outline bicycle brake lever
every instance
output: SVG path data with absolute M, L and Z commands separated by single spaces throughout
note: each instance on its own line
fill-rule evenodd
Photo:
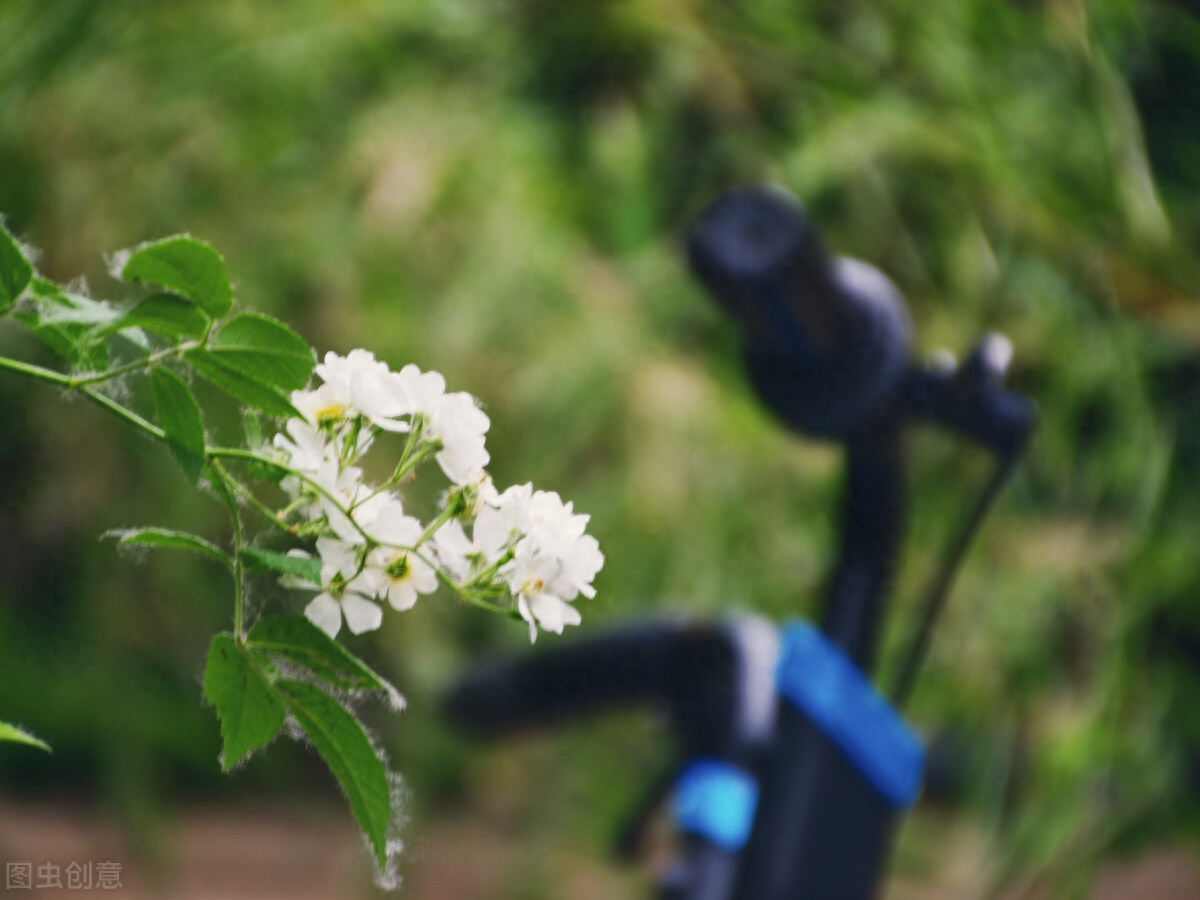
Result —
M 1002 381 L 1011 358 L 1011 344 L 1000 334 L 988 334 L 983 338 L 961 366 L 933 365 L 911 369 L 901 392 L 901 406 L 906 417 L 941 425 L 982 446 L 1003 461 L 1013 460 L 1021 454 L 1036 427 L 1037 411 L 1035 404 L 1026 397 L 1005 387 Z

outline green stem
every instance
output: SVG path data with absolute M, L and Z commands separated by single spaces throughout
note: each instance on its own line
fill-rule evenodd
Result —
M 269 521 L 287 534 L 294 535 L 293 530 L 284 517 L 274 512 L 257 498 L 252 491 L 231 475 L 215 458 L 211 464 L 218 472 L 227 486 Z
M 503 615 L 510 618 L 518 619 L 522 619 L 518 610 L 504 607 L 473 596 L 467 593 L 459 592 L 459 596 L 462 601 L 478 608 Z
M 193 341 L 160 351 L 145 358 L 111 369 L 90 375 L 74 377 L 69 380 L 69 387 L 78 388 L 106 382 L 123 374 L 148 368 L 169 357 L 181 354 L 187 350 L 201 346 L 200 342 Z
M 428 445 L 410 459 L 411 439 L 410 446 L 406 446 L 398 467 L 389 480 L 377 488 L 364 498 L 356 503 L 355 507 L 363 504 L 396 485 L 421 462 L 432 453 L 440 449 L 440 444 L 436 443 Z
M 500 558 L 487 569 L 477 574 L 473 580 L 473 583 L 490 583 L 495 577 L 501 567 L 513 559 L 515 555 L 514 550 L 510 547 Z
M 63 387 L 71 387 L 71 377 L 58 372 L 38 366 L 21 362 L 0 356 L 0 369 L 10 371 Z
M 234 603 L 234 635 L 238 643 L 244 642 L 243 625 L 243 596 L 244 564 L 242 553 L 244 546 L 240 512 L 234 507 L 231 511 L 234 528 L 234 571 L 233 575 L 235 592 Z M 213 470 L 222 481 L 227 489 L 237 493 L 239 485 L 217 460 L 213 459 L 211 463 Z
M 320 494 L 334 504 L 335 508 L 344 515 L 351 524 L 368 543 L 377 543 L 353 518 L 350 513 L 332 493 L 310 476 L 274 459 L 246 450 L 235 448 L 210 447 L 205 450 L 207 458 L 217 459 L 224 458 L 259 462 L 296 477 L 312 487 Z
M 442 449 L 441 441 L 435 441 L 427 444 L 408 460 L 403 460 L 396 470 L 390 483 L 394 484 L 398 483 L 421 463 L 432 454 Z
M 165 431 L 96 390 L 88 388 L 80 388 L 81 393 L 91 401 L 113 413 L 127 423 L 159 441 L 167 440 Z
M 454 509 L 448 505 L 429 525 L 425 530 L 416 543 L 416 546 L 420 546 L 433 536 L 441 527 L 454 516 Z
M 308 501 L 304 496 L 298 497 L 285 507 L 273 514 L 277 519 L 284 521 L 294 512 L 306 505 Z
M 127 423 L 159 441 L 164 441 L 166 436 L 164 431 L 130 410 L 97 391 L 83 386 L 65 374 L 38 366 L 6 358 L 0 356 L 0 370 L 9 371 L 70 390 L 79 390 L 86 398 L 116 415 Z

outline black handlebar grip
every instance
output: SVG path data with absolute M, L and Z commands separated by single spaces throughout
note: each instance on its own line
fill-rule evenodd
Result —
M 749 187 L 732 190 L 714 201 L 695 222 L 688 237 L 689 260 L 694 273 L 743 328 L 748 371 L 760 399 L 792 429 L 809 435 L 840 439 L 862 432 L 881 417 L 905 379 L 912 331 L 902 298 L 885 276 L 863 262 L 827 256 L 801 204 L 780 188 Z
M 550 726 L 618 707 L 643 706 L 662 708 L 672 715 L 689 751 L 719 754 L 737 737 L 735 723 L 740 699 L 738 648 L 725 628 L 677 622 L 632 625 L 599 637 L 581 640 L 518 659 L 506 659 L 480 665 L 454 686 L 445 700 L 445 713 L 457 724 L 482 737 L 497 737 L 535 727 Z
M 466 730 L 482 737 L 496 737 L 530 728 L 551 726 L 619 707 L 650 706 L 669 712 L 686 752 L 734 758 L 764 736 L 764 727 L 751 708 L 774 708 L 773 681 L 758 678 L 762 653 L 747 626 L 736 621 L 722 626 L 668 621 L 630 625 L 599 637 L 576 641 L 525 657 L 504 659 L 480 665 L 455 685 L 444 700 L 447 717 Z

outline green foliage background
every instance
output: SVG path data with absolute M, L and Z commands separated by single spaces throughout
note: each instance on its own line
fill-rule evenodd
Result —
M 1031 457 L 972 553 L 912 709 L 919 726 L 965 734 L 964 790 L 949 821 L 979 823 L 992 834 L 999 873 L 1030 868 L 1077 890 L 1100 855 L 1180 833 L 1190 820 L 1185 748 L 1200 737 L 1199 677 L 1183 659 L 1200 630 L 1196 461 L 1200 461 L 1196 239 L 1200 229 L 1200 23 L 1172 4 L 1113 0 L 870 2 L 663 0 L 285 3 L 10 0 L 0 7 L 0 206 L 12 231 L 43 250 L 39 268 L 57 280 L 85 273 L 99 296 L 115 295 L 102 254 L 162 235 L 188 230 L 224 253 L 240 303 L 287 320 L 321 351 L 365 346 L 395 366 L 411 360 L 486 400 L 497 483 L 536 481 L 587 510 L 608 561 L 584 610 L 584 632 L 635 615 L 673 609 L 711 616 L 751 608 L 776 619 L 815 611 L 832 543 L 838 460 L 833 450 L 785 436 L 748 395 L 731 329 L 685 274 L 678 236 L 705 202 L 734 182 L 777 180 L 806 201 L 831 247 L 882 267 L 909 297 L 922 355 L 944 346 L 962 356 L 985 328 L 1007 332 L 1018 348 L 1012 380 L 1039 401 L 1044 420 Z M 166 452 L 128 435 L 97 410 L 0 378 L 0 713 L 53 743 L 56 754 L 0 752 L 0 787 L 14 794 L 87 793 L 114 803 L 145 835 L 163 811 L 198 797 L 329 789 L 305 753 L 278 745 L 229 780 L 218 776 L 216 722 L 197 702 L 206 643 L 227 617 L 225 586 L 202 563 L 162 555 L 136 565 L 96 539 L 105 529 L 151 523 L 219 537 L 217 504 L 192 492 Z M 436 691 L 482 653 L 524 645 L 524 629 L 465 610 L 439 594 L 356 648 L 409 695 L 409 712 L 379 723 L 411 790 L 415 834 L 445 806 L 495 783 L 492 757 L 464 746 L 436 719 Z M 650 722 L 619 720 L 576 729 L 517 777 L 528 797 L 517 829 L 541 849 L 586 846 L 593 854 L 637 789 L 630 758 L 650 772 L 671 754 Z M 984 462 L 936 435 L 911 440 L 913 510 L 905 571 L 889 636 L 894 638 Z M 897 866 L 918 873 L 937 861 L 937 845 L 911 828 Z M 42 351 L 4 330 L 0 349 L 36 359 Z M 529 857 L 532 884 L 552 870 Z M 259 601 L 281 606 L 265 581 Z

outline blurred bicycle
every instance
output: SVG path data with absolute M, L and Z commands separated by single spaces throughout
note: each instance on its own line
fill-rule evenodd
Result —
M 828 256 L 798 201 L 778 188 L 742 188 L 718 198 L 696 221 L 687 240 L 692 270 L 742 329 L 748 375 L 759 398 L 791 431 L 842 444 L 847 458 L 839 556 L 829 580 L 820 628 L 798 622 L 780 629 L 749 615 L 714 624 L 680 620 L 644 622 L 523 658 L 494 661 L 468 674 L 447 697 L 450 718 L 478 735 L 495 737 L 628 705 L 650 705 L 666 711 L 678 736 L 679 764 L 654 784 L 616 843 L 622 856 L 635 856 L 648 820 L 670 792 L 675 823 L 685 838 L 681 858 L 662 880 L 661 897 L 677 900 L 860 900 L 878 891 L 896 824 L 921 791 L 925 750 L 899 713 L 911 693 L 956 571 L 997 495 L 1024 453 L 1037 420 L 1032 402 L 1001 384 L 1012 350 L 1000 335 L 985 336 L 964 363 L 912 364 L 910 323 L 902 297 L 881 273 L 861 262 Z M 903 433 L 911 424 L 937 425 L 986 450 L 995 461 L 994 472 L 964 516 L 929 587 L 885 698 L 870 682 L 898 558 L 906 501 L 903 490 Z

